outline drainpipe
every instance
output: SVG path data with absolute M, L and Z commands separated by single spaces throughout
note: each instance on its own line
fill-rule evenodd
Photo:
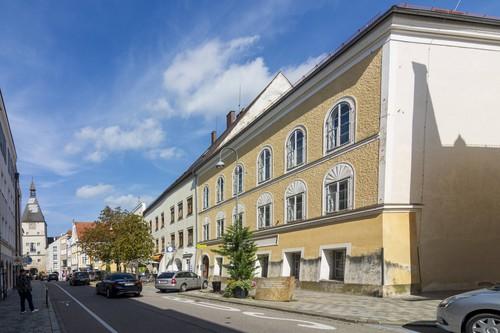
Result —
M 197 260 L 198 256 L 197 241 L 198 230 L 197 232 L 198 220 L 198 209 L 197 205 L 198 199 L 197 193 L 198 181 L 198 177 L 197 173 L 193 170 L 192 175 L 193 175 L 194 187 L 194 191 L 193 210 L 194 208 L 195 221 L 193 229 L 193 245 L 195 246 L 195 250 L 194 253 L 195 253 L 193 266 L 194 270 L 194 273 L 198 274 L 197 273 L 197 264 L 198 264 Z

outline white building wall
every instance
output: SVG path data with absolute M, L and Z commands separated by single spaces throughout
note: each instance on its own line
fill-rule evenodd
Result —
M 383 145 L 381 149 L 381 183 L 379 202 L 386 204 L 415 204 L 417 215 L 417 238 L 418 264 L 423 290 L 461 289 L 476 288 L 483 283 L 500 281 L 500 269 L 489 267 L 498 267 L 497 254 L 500 250 L 500 236 L 498 232 L 498 216 L 500 212 L 500 133 L 498 124 L 500 120 L 500 29 L 464 23 L 456 24 L 441 20 L 416 23 L 410 20 L 395 19 L 390 40 L 384 47 L 383 60 L 383 98 L 381 124 Z
M 22 241 L 23 255 L 29 255 L 32 259 L 32 264 L 25 267 L 28 269 L 33 268 L 37 268 L 39 272 L 45 271 L 46 265 L 47 242 L 46 235 L 46 224 L 42 222 L 31 222 L 29 223 L 22 223 L 23 234 Z
M 165 236 L 165 247 L 170 245 L 171 234 L 174 233 L 176 241 L 176 249 L 174 253 L 165 254 L 159 264 L 159 272 L 166 271 L 178 271 L 176 260 L 180 260 L 182 264 L 182 269 L 195 271 L 196 245 L 196 212 L 195 181 L 193 177 L 187 179 L 173 189 L 161 202 L 157 203 L 155 208 L 145 213 L 144 218 L 147 223 L 152 222 L 153 229 L 152 234 L 153 238 L 158 240 L 161 249 L 161 238 Z M 193 201 L 192 215 L 187 216 L 187 200 L 190 196 Z M 178 221 L 178 211 L 177 204 L 182 201 L 183 203 L 183 219 Z M 193 229 L 193 242 L 192 246 L 188 246 L 188 230 Z M 183 231 L 184 243 L 183 248 L 179 248 L 179 231 Z M 170 209 L 173 205 L 175 208 L 175 222 L 171 224 Z M 161 214 L 163 211 L 165 218 L 165 227 L 161 229 Z M 159 220 L 159 229 L 155 231 L 155 219 L 157 216 Z M 159 252 L 166 252 L 164 250 Z

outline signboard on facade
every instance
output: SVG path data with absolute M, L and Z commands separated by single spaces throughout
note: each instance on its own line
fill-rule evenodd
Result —
M 198 249 L 204 249 L 208 246 L 205 244 L 197 244 L 196 247 Z

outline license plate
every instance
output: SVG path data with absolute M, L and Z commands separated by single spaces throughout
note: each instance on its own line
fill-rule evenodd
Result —
M 132 286 L 135 284 L 133 283 L 126 283 L 123 285 L 128 286 Z

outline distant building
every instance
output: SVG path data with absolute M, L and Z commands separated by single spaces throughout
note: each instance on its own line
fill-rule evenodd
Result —
M 30 195 L 22 216 L 22 224 L 23 234 L 22 238 L 23 252 L 24 256 L 29 256 L 32 260 L 31 264 L 25 266 L 26 269 L 36 269 L 38 272 L 45 271 L 46 267 L 47 229 L 47 224 L 37 199 L 36 192 L 36 188 L 33 180 L 30 186 Z
M 70 251 L 70 247 L 68 246 L 71 235 L 71 230 L 68 230 L 67 232 L 56 238 L 54 242 L 49 243 L 47 248 L 46 269 L 47 273 L 51 273 L 55 272 L 59 273 L 59 279 L 63 279 L 71 272 L 70 264 L 68 263 L 68 259 L 72 253 L 67 253 Z
M 81 222 L 73 221 L 71 236 L 69 240 L 70 254 L 70 261 L 69 266 L 72 271 L 82 271 L 92 269 L 94 265 L 90 257 L 84 252 L 79 243 L 79 240 L 87 230 L 91 229 L 95 226 L 95 222 Z
M 6 291 L 14 286 L 16 270 L 16 257 L 19 261 L 21 253 L 21 241 L 20 208 L 19 204 L 20 200 L 19 175 L 16 168 L 17 155 L 7 116 L 6 110 L 1 92 L 0 93 L 0 200 L 0 239 L 0 296 L 5 295 Z
M 133 214 L 140 215 L 138 216 L 143 216 L 143 214 L 146 209 L 146 203 L 142 201 L 139 199 L 138 203 L 130 212 Z

